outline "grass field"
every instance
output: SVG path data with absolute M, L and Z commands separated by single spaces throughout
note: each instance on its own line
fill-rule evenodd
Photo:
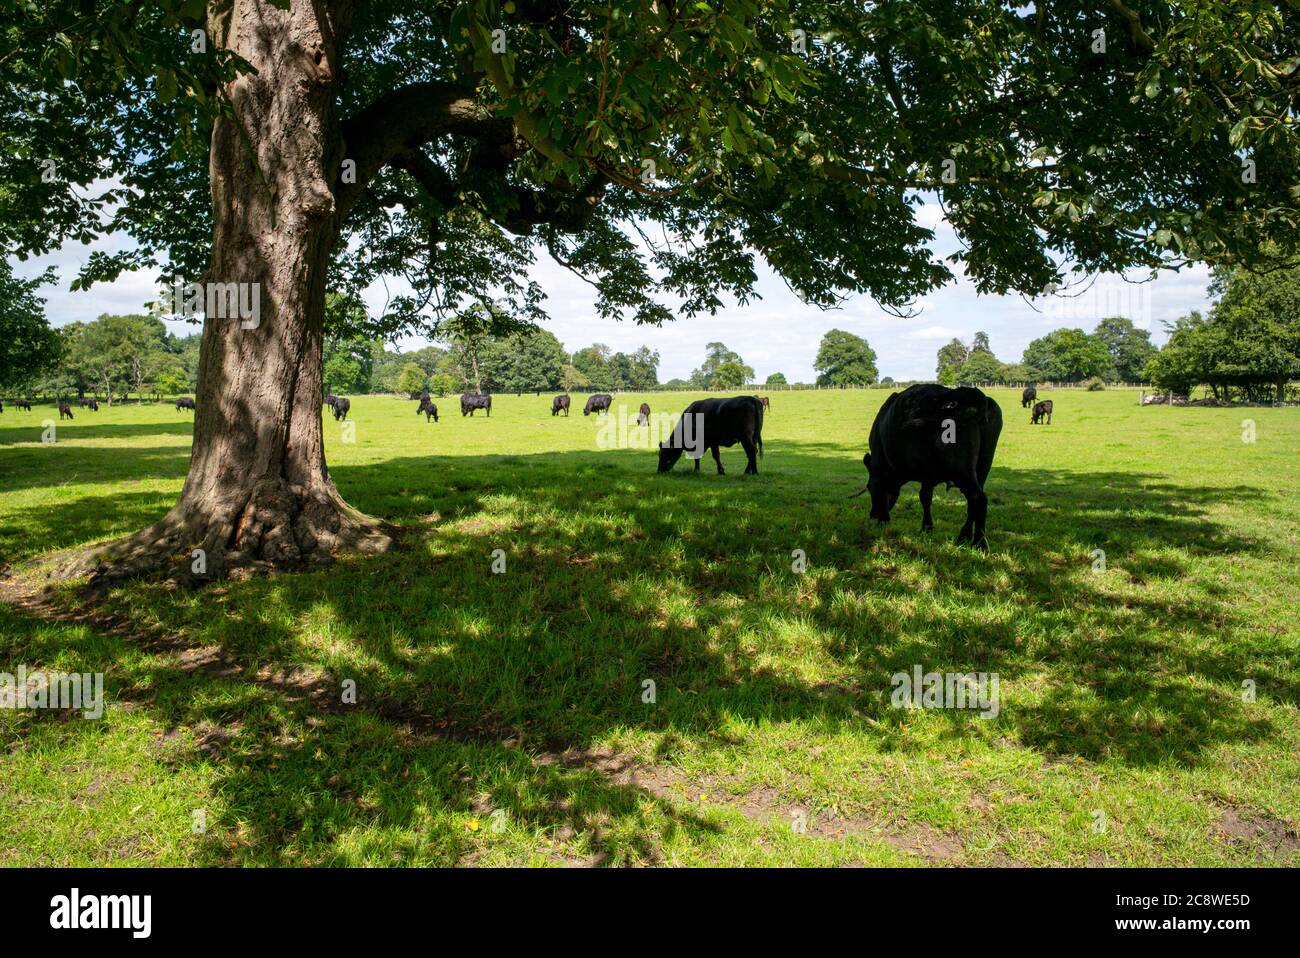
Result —
M 405 400 L 355 397 L 355 441 L 326 421 L 330 469 L 348 501 L 408 529 L 400 550 L 377 558 L 346 558 L 324 571 L 225 583 L 188 593 L 140 581 L 90 606 L 71 588 L 26 601 L 0 602 L 0 667 L 106 673 L 107 713 L 98 722 L 55 712 L 0 710 L 0 865 L 570 865 L 1216 865 L 1300 862 L 1300 409 L 1139 408 L 1135 392 L 1055 391 L 1055 424 L 1033 428 L 1011 391 L 994 391 L 1007 420 L 990 480 L 989 554 L 951 545 L 965 512 L 957 490 L 935 495 L 936 533 L 922 536 L 915 485 L 907 487 L 888 528 L 870 523 L 861 461 L 871 420 L 887 390 L 773 394 L 758 477 L 743 476 L 739 446 L 723 454 L 729 474 L 656 473 L 653 450 L 599 448 L 595 419 L 549 417 L 549 397 L 495 397 L 493 416 L 462 419 L 444 399 L 442 423 L 428 425 Z M 0 563 L 17 572 L 44 553 L 135 530 L 160 516 L 177 496 L 187 466 L 190 414 L 148 405 L 77 413 L 49 445 L 39 440 L 51 407 L 0 415 Z M 1001 711 L 987 720 L 970 710 L 894 708 L 891 675 L 922 670 L 998 673 Z M 640 401 L 675 413 L 694 395 L 617 396 L 633 416 Z M 505 550 L 506 572 L 492 573 L 495 549 Z M 792 571 L 794 549 L 806 553 L 806 572 Z

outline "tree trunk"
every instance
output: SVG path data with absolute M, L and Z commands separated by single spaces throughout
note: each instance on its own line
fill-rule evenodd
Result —
M 351 508 L 337 493 L 326 466 L 322 439 L 322 352 L 327 268 L 340 227 L 332 191 L 344 158 L 334 110 L 338 47 L 347 27 L 347 3 L 294 3 L 283 12 L 260 0 L 236 0 L 210 14 L 209 31 L 215 42 L 247 59 L 258 72 L 240 77 L 229 89 L 237 120 L 220 118 L 213 128 L 210 170 L 214 220 L 213 257 L 205 283 L 246 284 L 243 301 L 258 304 L 256 317 L 206 315 L 200 354 L 192 458 L 179 501 L 160 522 L 136 535 L 91 551 L 73 562 L 66 572 L 116 578 L 145 574 L 170 561 L 179 564 L 179 575 L 221 576 L 238 567 L 295 567 L 326 560 L 336 550 L 382 551 L 392 544 L 394 529 Z

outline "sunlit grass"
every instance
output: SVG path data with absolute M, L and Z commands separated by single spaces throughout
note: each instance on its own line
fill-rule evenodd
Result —
M 1300 843 L 1300 626 L 1300 414 L 1297 410 L 1139 408 L 1136 393 L 1056 391 L 1054 425 L 1034 428 L 1010 391 L 995 392 L 1007 420 L 992 476 L 988 556 L 952 545 L 965 505 L 955 490 L 935 496 L 936 533 L 923 537 L 913 485 L 884 530 L 867 521 L 861 459 L 872 417 L 887 390 L 773 394 L 758 477 L 742 477 L 743 453 L 723 451 L 729 474 L 656 473 L 653 450 L 601 448 L 595 417 L 551 418 L 548 397 L 495 396 L 492 418 L 461 419 L 449 397 L 432 425 L 399 399 L 354 398 L 355 444 L 326 420 L 330 471 L 351 503 L 410 529 L 403 550 L 378 558 L 346 558 L 325 571 L 224 584 L 185 594 L 145 581 L 114 592 L 99 611 L 115 624 L 59 623 L 0 606 L 0 665 L 107 671 L 109 714 L 100 722 L 0 711 L 0 862 L 292 864 L 1239 864 L 1295 861 Z M 161 515 L 179 491 L 188 457 L 189 414 L 148 405 L 83 413 L 41 443 L 42 408 L 0 420 L 0 557 L 7 564 L 134 529 Z M 998 672 L 1000 714 L 893 708 L 890 676 L 919 664 L 927 671 Z M 618 396 L 632 417 L 643 398 L 657 411 L 679 411 L 693 395 Z M 356 682 L 357 705 L 341 701 L 346 681 Z M 1242 442 L 1244 418 L 1255 420 L 1255 443 Z M 492 574 L 495 549 L 506 554 L 506 573 Z M 792 571 L 793 550 L 803 550 L 807 571 Z

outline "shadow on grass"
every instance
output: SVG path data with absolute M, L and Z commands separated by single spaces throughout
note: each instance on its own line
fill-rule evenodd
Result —
M 104 603 L 109 614 L 190 646 L 219 647 L 226 665 L 217 669 L 139 663 L 116 677 L 119 696 L 140 701 L 168 726 L 213 727 L 228 821 L 253 829 L 243 852 L 209 846 L 211 861 L 350 861 L 340 837 L 358 828 L 423 829 L 433 844 L 390 854 L 454 863 L 470 849 L 457 812 L 502 808 L 525 827 L 579 832 L 593 859 L 650 860 L 671 830 L 709 831 L 708 823 L 586 767 L 534 761 L 538 752 L 582 751 L 620 731 L 655 733 L 661 761 L 680 747 L 730 747 L 720 733 L 729 723 L 797 723 L 869 737 L 878 750 L 913 750 L 890 703 L 890 675 L 913 670 L 998 673 L 1004 689 L 1001 715 L 985 723 L 970 712 L 937 710 L 948 738 L 1013 739 L 1043 753 L 1143 766 L 1174 762 L 1190 767 L 1221 745 L 1266 740 L 1275 730 L 1245 708 L 1237 691 L 1247 677 L 1276 702 L 1300 702 L 1300 655 L 1279 640 L 1252 640 L 1230 589 L 1194 566 L 1204 556 L 1261 554 L 1267 547 L 1210 521 L 1205 510 L 1260 493 L 1248 487 L 1183 487 L 1155 475 L 996 469 L 989 480 L 991 554 L 951 547 L 965 507 L 956 493 L 936 497 L 936 534 L 923 537 L 913 485 L 885 530 L 868 521 L 866 499 L 846 499 L 864 480 L 860 463 L 842 462 L 816 446 L 785 442 L 769 450 L 758 477 L 742 477 L 734 449 L 727 476 L 653 473 L 654 453 L 587 453 L 408 459 L 331 470 L 345 496 L 364 511 L 411 524 L 424 516 L 434 528 L 388 556 L 345 559 L 326 571 L 225 584 L 181 596 L 149 583 L 122 590 Z M 255 678 L 305 665 L 316 687 L 295 696 Z M 96 511 L 114 529 L 130 504 L 113 499 Z M 355 709 L 336 703 L 345 680 L 358 685 Z M 795 549 L 807 553 L 807 573 L 790 569 Z M 505 551 L 506 573 L 491 571 L 495 549 Z M 656 682 L 657 702 L 642 701 L 645 680 Z M 1107 572 L 1092 571 L 1096 549 L 1106 552 Z M 47 528 L 75 506 L 56 505 Z M 610 835 L 599 824 L 614 818 L 623 826 Z

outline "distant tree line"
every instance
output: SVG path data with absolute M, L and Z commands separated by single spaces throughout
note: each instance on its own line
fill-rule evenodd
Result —
M 1143 382 L 1145 365 L 1158 352 L 1150 340 L 1150 333 L 1135 327 L 1131 320 L 1119 316 L 1101 320 L 1092 333 L 1066 328 L 1055 330 L 1029 343 L 1018 363 L 1003 363 L 993 354 L 987 333 L 977 332 L 969 346 L 955 338 L 937 352 L 937 374 L 939 382 L 946 384 L 995 384 L 1010 385 L 1043 381 L 1075 383 L 1093 379 L 1108 382 Z
M 1207 387 L 1215 397 L 1223 400 L 1282 401 L 1288 398 L 1288 383 L 1300 377 L 1300 267 L 1263 273 L 1219 270 L 1214 274 L 1210 292 L 1219 297 L 1206 316 L 1196 311 L 1167 325 L 1171 334 L 1166 344 L 1147 366 L 1149 382 L 1161 389 L 1188 396 L 1196 387 Z
M 138 398 L 171 396 L 194 391 L 197 381 L 200 333 L 178 336 L 168 331 L 159 317 L 143 314 L 117 315 L 104 314 L 90 322 L 73 322 L 54 330 L 55 358 L 48 366 L 33 368 L 13 383 L 14 391 L 46 397 L 67 397 L 98 396 L 110 404 L 134 396 Z

